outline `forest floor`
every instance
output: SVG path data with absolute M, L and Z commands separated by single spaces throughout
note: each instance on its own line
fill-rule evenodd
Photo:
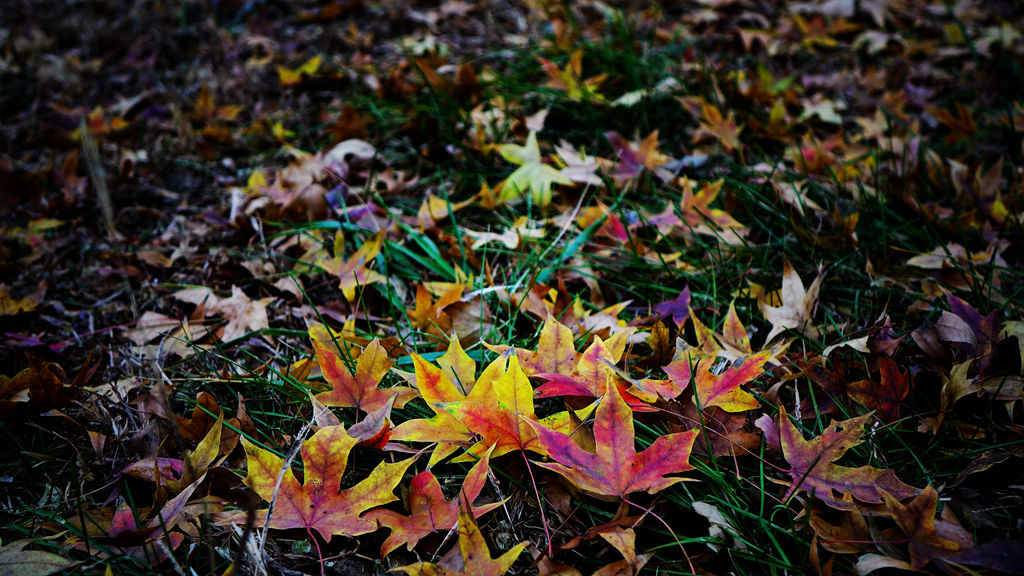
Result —
M 1024 573 L 1024 4 L 1010 1 L 871 0 L 487 1 L 236 0 L 12 0 L 0 16 L 0 430 L 8 449 L 0 457 L 0 574 L 387 574 L 711 574 Z

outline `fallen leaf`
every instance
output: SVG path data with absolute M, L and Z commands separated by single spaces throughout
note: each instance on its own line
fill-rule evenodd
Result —
M 843 510 L 858 509 L 858 502 L 866 504 L 883 504 L 883 492 L 902 500 L 918 494 L 919 490 L 903 483 L 891 469 L 879 469 L 867 466 L 853 468 L 835 464 L 849 449 L 862 443 L 863 427 L 870 414 L 838 422 L 832 420 L 821 435 L 809 441 L 805 440 L 797 428 L 789 419 L 784 408 L 780 408 L 778 420 L 782 451 L 791 468 L 786 472 L 794 479 L 783 499 L 787 499 L 799 491 L 806 492 L 830 506 Z
M 548 313 L 541 330 L 537 347 L 534 351 L 519 348 L 515 349 L 522 368 L 527 375 L 541 374 L 545 373 L 554 374 L 571 374 L 577 365 L 578 355 L 575 349 L 573 332 Z M 501 354 L 510 347 L 506 345 L 488 345 L 488 349 Z
M 224 326 L 220 334 L 220 340 L 224 342 L 232 341 L 239 338 L 252 331 L 269 328 L 266 306 L 276 298 L 270 297 L 255 300 L 251 299 L 238 286 L 232 286 L 232 294 L 230 298 L 216 300 L 210 307 L 211 311 L 219 313 L 228 318 L 228 324 Z
M 455 559 L 456 566 L 442 566 L 434 563 L 422 562 L 396 568 L 392 570 L 405 572 L 408 576 L 504 576 L 526 546 L 525 542 L 519 543 L 496 559 L 492 558 L 486 542 L 465 498 L 461 498 L 458 525 L 458 549 L 460 553 Z
M 910 567 L 914 570 L 920 570 L 933 560 L 950 558 L 955 563 L 955 554 L 973 548 L 973 537 L 956 520 L 952 515 L 949 506 L 945 506 L 941 517 L 936 519 L 938 492 L 930 485 L 905 505 L 885 491 L 882 492 L 887 510 L 906 536 L 911 560 Z
M 893 422 L 898 418 L 900 404 L 907 395 L 910 388 L 909 374 L 900 370 L 895 361 L 887 357 L 879 357 L 878 361 L 879 377 L 879 383 L 872 380 L 862 380 L 851 382 L 847 385 L 847 390 L 850 395 L 870 410 L 878 411 L 882 420 L 888 423 Z
M 408 508 L 412 515 L 404 515 L 389 509 L 380 509 L 369 512 L 366 516 L 376 518 L 382 527 L 390 530 L 390 534 L 381 547 L 382 558 L 404 544 L 409 551 L 413 550 L 417 542 L 432 532 L 448 530 L 454 527 L 459 518 L 459 502 L 463 499 L 471 503 L 478 497 L 486 482 L 491 451 L 489 449 L 468 472 L 460 488 L 459 497 L 448 501 L 444 496 L 437 478 L 429 469 L 413 477 L 409 484 Z M 502 505 L 501 501 L 472 508 L 474 516 L 479 516 Z
M 716 358 L 706 357 L 700 359 L 696 366 L 692 367 L 690 358 L 685 358 L 663 368 L 676 387 L 671 390 L 678 389 L 677 397 L 688 385 L 692 377 L 695 383 L 695 402 L 702 408 L 717 406 L 728 412 L 740 412 L 755 409 L 759 405 L 755 397 L 740 388 L 742 384 L 749 382 L 763 373 L 763 366 L 772 356 L 772 351 L 768 350 L 746 357 L 741 358 L 716 375 L 712 370 L 716 362 Z
M 675 299 L 661 302 L 654 306 L 654 312 L 658 314 L 661 318 L 671 317 L 677 328 L 681 328 L 689 316 L 691 295 L 689 287 L 687 284 Z
M 383 388 L 378 387 L 383 378 L 393 364 L 384 348 L 377 339 L 372 340 L 357 358 L 355 372 L 350 372 L 341 358 L 338 346 L 331 339 L 327 330 L 315 324 L 309 331 L 320 367 L 326 381 L 331 387 L 330 391 L 321 393 L 316 396 L 317 401 L 327 406 L 342 407 L 353 407 L 368 413 L 376 411 L 395 396 L 394 407 L 401 408 L 410 400 L 419 394 L 416 390 L 402 386 Z
M 8 543 L 0 547 L 0 576 L 43 576 L 71 568 L 79 563 L 79 561 L 72 561 L 50 552 L 31 550 L 25 550 L 26 546 L 37 541 L 32 539 L 24 539 Z
M 572 185 L 573 181 L 551 166 L 543 163 L 537 140 L 536 133 L 531 131 L 528 136 L 526 144 L 522 146 L 515 144 L 502 144 L 496 148 L 504 159 L 520 166 L 502 183 L 499 201 L 508 202 L 521 197 L 524 193 L 529 192 L 534 202 L 543 208 L 549 205 L 552 199 L 552 188 L 553 184 Z
M 414 459 L 379 463 L 368 476 L 350 488 L 340 490 L 340 482 L 346 470 L 350 451 L 358 443 L 341 425 L 320 428 L 314 435 L 303 442 L 301 448 L 304 476 L 301 485 L 290 467 L 281 474 L 284 463 L 283 458 L 243 438 L 242 442 L 247 456 L 247 476 L 243 481 L 265 501 L 274 501 L 272 512 L 266 508 L 255 513 L 256 525 L 280 530 L 297 528 L 316 531 L 328 542 L 333 535 L 355 536 L 377 530 L 377 521 L 364 515 L 366 511 L 397 499 L 392 492 Z M 221 518 L 221 524 L 244 522 L 246 513 L 230 513 Z M 281 481 L 278 487 L 277 480 L 280 475 Z
M 771 306 L 765 298 L 759 298 L 759 306 L 766 320 L 772 324 L 772 329 L 766 338 L 765 342 L 770 342 L 773 338 L 789 329 L 794 330 L 813 340 L 818 338 L 819 332 L 815 326 L 812 319 L 814 307 L 816 306 L 822 277 L 820 273 L 808 289 L 804 289 L 804 284 L 788 260 L 784 258 L 783 263 L 783 284 L 781 294 L 782 305 L 777 307 Z
M 386 280 L 384 276 L 370 269 L 380 251 L 384 236 L 384 232 L 379 233 L 365 242 L 353 253 L 347 258 L 343 257 L 344 249 L 344 235 L 339 231 L 335 239 L 333 257 L 317 262 L 319 266 L 340 279 L 339 287 L 348 302 L 353 302 L 356 298 L 357 289 L 375 283 Z
M 565 96 L 568 100 L 578 102 L 584 101 L 599 102 L 604 102 L 606 98 L 597 91 L 607 76 L 603 74 L 583 80 L 582 67 L 582 61 L 583 49 L 577 49 L 571 55 L 564 69 L 559 69 L 556 64 L 543 58 L 537 58 L 550 78 L 546 86 L 566 92 Z
M 693 468 L 689 463 L 690 451 L 697 433 L 696 430 L 659 436 L 644 452 L 636 453 L 633 414 L 615 386 L 608 386 L 608 392 L 598 407 L 594 427 L 596 453 L 590 453 L 579 447 L 570 436 L 550 430 L 538 424 L 531 424 L 537 432 L 540 443 L 555 462 L 537 462 L 538 465 L 558 473 L 581 489 L 600 496 L 617 497 L 624 500 L 631 493 L 642 491 L 653 494 L 684 480 L 678 477 L 665 477 L 666 474 L 685 472 Z
M 303 76 L 310 76 L 314 74 L 318 71 L 322 61 L 322 56 L 318 55 L 311 58 L 300 66 L 296 68 L 291 69 L 281 66 L 277 67 L 280 83 L 283 86 L 290 86 L 298 84 L 302 81 Z

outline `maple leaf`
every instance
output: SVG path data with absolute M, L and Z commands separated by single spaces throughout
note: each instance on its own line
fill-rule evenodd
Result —
M 204 122 L 208 122 L 219 119 L 229 121 L 234 120 L 243 109 L 241 106 L 216 106 L 208 84 L 204 82 L 201 87 L 198 97 L 194 106 L 193 117 Z
M 536 373 L 571 374 L 578 362 L 578 355 L 575 349 L 573 331 L 560 322 L 548 313 L 540 333 L 537 349 L 533 351 L 520 348 L 514 348 L 522 368 L 527 375 L 532 375 Z M 493 345 L 484 343 L 493 352 L 502 353 L 511 347 L 507 345 Z
M 884 422 L 893 422 L 898 418 L 900 402 L 908 395 L 910 382 L 909 374 L 902 372 L 894 360 L 887 357 L 879 357 L 878 362 L 880 383 L 876 383 L 869 380 L 861 380 L 848 383 L 847 393 L 870 410 L 875 410 L 879 411 Z
M 351 302 L 355 300 L 357 288 L 385 280 L 385 277 L 369 268 L 380 251 L 385 232 L 381 231 L 372 238 L 363 243 L 354 253 L 347 258 L 342 257 L 344 250 L 344 235 L 339 231 L 335 237 L 334 250 L 334 257 L 322 260 L 316 263 L 330 273 L 340 278 L 339 287 L 342 291 L 347 301 Z
M 672 176 L 671 172 L 661 167 L 671 159 L 658 151 L 658 131 L 655 130 L 637 144 L 630 143 L 619 134 L 613 131 L 606 132 L 605 136 L 611 145 L 617 156 L 618 160 L 610 176 L 620 185 L 637 177 L 646 169 L 662 180 L 666 181 L 670 180 Z
M 886 508 L 896 523 L 906 536 L 911 560 L 910 567 L 914 570 L 920 570 L 932 560 L 945 558 L 973 548 L 973 538 L 959 523 L 953 515 L 949 506 L 944 506 L 941 517 L 936 521 L 938 492 L 929 484 L 921 493 L 905 504 L 886 492 L 882 492 Z
M 573 181 L 551 166 L 543 163 L 537 140 L 536 132 L 531 131 L 524 146 L 513 144 L 502 144 L 496 148 L 504 159 L 520 166 L 502 183 L 499 201 L 508 202 L 520 197 L 523 193 L 529 191 L 534 202 L 542 207 L 549 206 L 552 198 L 552 188 L 553 184 L 572 185 Z
M 652 410 L 630 392 L 624 392 L 626 380 L 618 376 L 615 366 L 621 358 L 632 329 L 614 334 L 606 343 L 597 335 L 586 351 L 579 355 L 576 365 L 570 373 L 549 373 L 541 372 L 534 375 L 548 380 L 536 389 L 536 397 L 541 398 L 564 396 L 582 396 L 596 398 L 604 395 L 610 381 L 617 387 L 633 410 Z
M 717 139 L 729 153 L 741 147 L 739 135 L 743 128 L 743 124 L 737 125 L 733 111 L 726 116 L 714 105 L 701 98 L 700 103 L 700 113 L 697 119 L 701 126 L 693 136 L 693 142 L 697 143 L 708 138 Z
M 388 388 L 378 388 L 379 384 L 393 364 L 384 348 L 376 338 L 369 343 L 359 356 L 354 374 L 348 370 L 338 352 L 338 347 L 332 340 L 329 333 L 323 327 L 314 325 L 309 331 L 320 367 L 326 381 L 331 387 L 330 391 L 321 393 L 316 396 L 317 401 L 327 406 L 344 407 L 354 407 L 368 413 L 376 411 L 395 396 L 395 407 L 401 408 L 410 400 L 419 394 L 412 388 L 400 386 Z
M 574 182 L 589 184 L 597 186 L 603 186 L 603 181 L 595 172 L 598 167 L 597 158 L 589 156 L 582 150 L 578 150 L 569 143 L 563 140 L 555 148 L 558 158 L 565 167 L 560 172 Z
M 265 500 L 275 502 L 267 526 L 273 529 L 289 529 L 298 528 L 317 531 L 328 542 L 334 534 L 354 536 L 377 530 L 377 521 L 369 516 L 360 516 L 366 511 L 397 499 L 392 491 L 401 479 L 414 458 L 394 463 L 382 462 L 376 466 L 369 476 L 350 488 L 339 490 L 340 482 L 346 470 L 349 454 L 358 441 L 348 434 L 343 425 L 322 428 L 300 445 L 305 478 L 300 484 L 290 467 L 281 474 L 284 462 L 281 457 L 243 438 L 242 442 L 247 456 L 247 475 L 244 482 Z M 244 521 L 245 513 L 234 513 L 222 518 L 223 523 Z M 265 509 L 256 512 L 256 525 L 263 526 L 270 511 Z M 280 475 L 281 481 L 278 487 L 277 480 Z
M 713 369 L 717 359 L 710 357 L 701 358 L 694 367 L 691 358 L 685 357 L 663 368 L 678 389 L 676 396 L 686 388 L 692 378 L 695 384 L 695 402 L 702 408 L 717 406 L 728 412 L 740 412 L 755 409 L 759 405 L 755 397 L 739 387 L 762 374 L 764 365 L 774 354 L 769 350 L 738 359 L 726 369 L 716 374 Z
M 482 379 L 476 384 L 471 395 L 462 401 L 438 406 L 450 413 L 469 430 L 482 438 L 465 453 L 452 461 L 468 461 L 492 447 L 494 456 L 500 456 L 515 450 L 531 450 L 545 455 L 532 428 L 524 421 L 537 421 L 533 400 L 534 390 L 513 351 L 508 351 L 491 363 L 486 372 L 501 376 Z M 573 419 L 569 412 L 559 412 L 540 420 L 541 424 L 549 429 L 567 432 L 571 430 Z M 589 409 L 585 408 L 579 413 L 584 417 L 589 414 Z
M 425 470 L 411 480 L 409 486 L 408 507 L 412 514 L 407 516 L 388 509 L 378 509 L 367 514 L 377 519 L 383 528 L 388 528 L 391 532 L 381 548 L 381 558 L 385 557 L 403 544 L 411 552 L 418 541 L 433 532 L 451 529 L 459 519 L 459 503 L 462 498 L 471 503 L 479 494 L 485 486 L 491 450 L 488 450 L 468 472 L 461 486 L 459 498 L 448 500 L 443 495 L 439 481 L 430 470 Z M 502 505 L 501 501 L 473 508 L 473 516 L 479 516 Z
M 781 306 L 773 307 L 763 296 L 759 298 L 759 306 L 766 320 L 772 324 L 772 329 L 764 342 L 769 342 L 777 335 L 791 329 L 801 333 L 809 339 L 818 339 L 819 331 L 814 325 L 812 319 L 814 308 L 817 302 L 822 276 L 820 272 L 809 288 L 805 289 L 803 282 L 788 260 L 784 257 L 783 264 L 783 283 L 781 293 Z
M 668 203 L 661 213 L 645 213 L 646 217 L 638 226 L 654 224 L 663 235 L 682 235 L 687 238 L 695 234 L 713 236 L 730 245 L 738 245 L 743 243 L 748 230 L 726 211 L 709 207 L 719 195 L 724 181 L 706 182 L 701 185 L 699 190 L 694 190 L 694 182 L 685 176 L 673 182 L 681 187 L 681 197 L 678 204 Z M 678 207 L 680 215 L 675 214 Z
M 598 407 L 594 427 L 596 453 L 590 453 L 579 446 L 570 436 L 550 430 L 538 424 L 531 424 L 537 432 L 540 443 L 555 462 L 537 462 L 538 465 L 558 473 L 581 489 L 601 496 L 625 498 L 632 493 L 642 491 L 653 494 L 684 480 L 678 477 L 670 478 L 665 474 L 685 472 L 693 468 L 689 463 L 690 451 L 698 431 L 694 430 L 660 436 L 644 452 L 636 453 L 634 425 L 632 412 L 615 386 L 607 386 L 608 392 Z
M 860 444 L 864 424 L 872 414 L 868 414 L 839 422 L 832 420 L 821 435 L 809 441 L 805 440 L 797 428 L 789 419 L 784 408 L 780 408 L 778 425 L 782 452 L 791 468 L 788 472 L 794 481 L 783 498 L 788 499 L 798 491 L 807 492 L 831 507 L 846 510 L 857 508 L 855 500 L 867 504 L 882 504 L 884 491 L 898 499 L 910 498 L 921 491 L 901 482 L 891 469 L 879 469 L 868 466 L 853 468 L 835 464 L 849 449 Z
M 392 569 L 392 571 L 403 571 L 409 576 L 504 576 L 526 546 L 526 542 L 519 543 L 496 559 L 492 558 L 486 542 L 471 511 L 469 503 L 462 497 L 458 520 L 459 531 L 458 540 L 458 554 L 448 554 L 440 564 L 421 562 Z
M 514 250 L 528 240 L 538 240 L 543 238 L 546 234 L 544 230 L 525 216 L 521 216 L 507 229 L 502 233 L 490 232 L 480 232 L 467 229 L 462 232 L 474 240 L 472 247 L 475 251 L 490 242 L 501 242 L 510 250 Z
M 671 317 L 677 328 L 681 328 L 688 318 L 690 313 L 690 306 L 691 294 L 688 284 L 684 288 L 675 299 L 664 301 L 655 305 L 653 310 L 662 318 Z
M 435 417 L 413 419 L 400 423 L 392 432 L 392 438 L 396 441 L 437 443 L 428 464 L 432 465 L 453 453 L 458 447 L 471 445 L 472 432 L 443 406 L 471 399 L 477 399 L 489 393 L 491 389 L 486 383 L 499 376 L 494 373 L 501 369 L 497 362 L 491 364 L 474 383 L 475 364 L 469 369 L 471 362 L 454 337 L 450 342 L 446 369 L 431 364 L 417 354 L 412 355 L 415 372 L 415 385 L 429 408 L 435 413 Z
M 551 77 L 546 86 L 559 90 L 565 91 L 567 99 L 577 102 L 588 100 L 594 102 L 605 102 L 605 97 L 596 91 L 608 76 L 603 74 L 583 80 L 582 75 L 582 49 L 578 49 L 571 54 L 569 61 L 563 69 L 559 69 L 556 64 L 543 58 L 538 58 L 545 71 Z
M 317 72 L 322 62 L 322 55 L 316 55 L 295 69 L 291 69 L 281 66 L 277 67 L 280 83 L 283 86 L 291 86 L 301 83 L 303 76 L 311 76 Z
M 409 310 L 409 317 L 414 327 L 425 331 L 442 343 L 448 343 L 450 334 L 458 334 L 460 339 L 465 342 L 473 342 L 483 334 L 489 332 L 492 321 L 492 314 L 488 305 L 478 294 L 463 296 L 466 283 L 426 283 L 440 286 L 432 287 L 422 284 L 417 286 L 414 309 Z M 431 295 L 432 291 L 438 296 L 435 302 Z
M 204 314 L 220 314 L 228 320 L 227 324 L 220 329 L 218 338 L 225 343 L 239 338 L 252 331 L 269 328 L 266 306 L 276 298 L 270 297 L 252 300 L 240 287 L 232 285 L 232 295 L 227 298 L 218 297 L 211 289 L 205 287 L 187 288 L 174 293 L 173 298 L 197 305 L 197 313 L 200 317 Z
M 269 328 L 266 306 L 276 298 L 270 297 L 255 300 L 249 298 L 238 286 L 232 286 L 232 296 L 225 299 L 220 299 L 212 306 L 212 310 L 221 314 L 228 318 L 228 324 L 224 326 L 220 336 L 221 341 L 227 342 L 237 339 L 249 332 Z

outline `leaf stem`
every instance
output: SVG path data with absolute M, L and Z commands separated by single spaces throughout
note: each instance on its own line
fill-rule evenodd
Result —
M 544 528 L 545 535 L 547 543 L 547 553 L 549 557 L 553 555 L 552 541 L 545 515 L 544 508 L 532 470 L 530 462 L 526 457 L 525 452 L 521 450 L 520 453 L 525 463 L 534 491 L 541 517 L 542 524 Z

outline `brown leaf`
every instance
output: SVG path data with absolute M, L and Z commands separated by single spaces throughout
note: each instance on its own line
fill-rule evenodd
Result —
M 887 510 L 907 537 L 912 569 L 919 570 L 933 560 L 946 558 L 973 547 L 973 540 L 971 534 L 965 531 L 953 515 L 949 507 L 944 507 L 942 516 L 936 520 L 938 493 L 930 484 L 921 493 L 905 505 L 887 492 L 882 492 Z
M 777 307 L 772 306 L 763 298 L 759 298 L 759 305 L 766 320 L 772 324 L 772 328 L 765 341 L 770 342 L 773 338 L 789 329 L 794 330 L 813 340 L 819 338 L 819 332 L 813 323 L 813 311 L 818 299 L 818 295 L 822 278 L 821 274 L 813 281 L 809 289 L 805 289 L 803 282 L 788 260 L 784 258 L 783 265 L 783 282 L 781 294 L 782 305 Z

